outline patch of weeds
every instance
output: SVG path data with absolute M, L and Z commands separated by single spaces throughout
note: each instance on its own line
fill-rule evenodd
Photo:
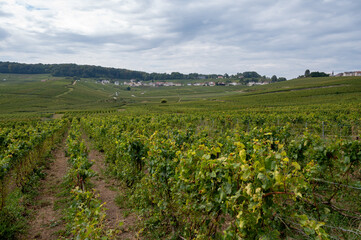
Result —
M 106 176 L 106 169 L 102 167 L 100 170 L 100 175 L 102 176 Z
M 56 195 L 59 190 L 59 185 L 61 182 L 62 181 L 57 181 L 57 182 L 50 186 L 49 187 L 49 194 L 51 194 Z
M 124 208 L 128 207 L 127 205 L 126 196 L 122 195 L 124 194 L 119 193 L 115 198 L 115 202 L 120 208 Z
M 48 224 L 50 225 L 48 226 L 52 228 L 57 226 L 63 223 L 60 221 L 54 220 L 50 222 L 52 223 Z
M 35 206 L 34 198 L 38 195 L 40 184 L 40 180 L 45 178 L 46 174 L 44 171 L 45 166 L 41 166 L 34 169 L 32 174 L 28 178 L 25 185 L 21 188 L 17 188 L 7 196 L 6 201 L 4 208 L 0 212 L 0 239 L 15 239 L 21 234 L 25 232 L 28 226 L 29 217 L 33 216 L 32 211 L 28 206 Z
M 38 193 L 40 181 L 46 177 L 46 173 L 42 170 L 44 170 L 44 166 L 36 168 L 35 168 L 33 172 L 28 179 L 26 184 L 22 187 L 21 191 L 25 194 L 30 195 L 31 198 L 34 198 Z
M 116 186 L 114 185 L 110 185 L 112 186 L 105 186 L 108 188 L 112 191 L 116 192 L 118 190 Z
M 5 206 L 0 213 L 0 239 L 15 239 L 17 234 L 22 233 L 26 226 L 26 217 L 28 214 L 24 206 L 23 199 L 23 193 L 18 189 L 9 194 Z
M 126 218 L 130 215 L 131 211 L 129 210 L 123 210 L 123 216 Z
M 70 189 L 69 186 L 66 181 L 62 181 L 64 182 L 61 182 L 60 187 L 61 190 L 56 194 L 57 199 L 54 204 L 54 210 L 65 209 L 67 205 L 68 203 L 69 205 L 69 193 Z
M 69 234 L 66 230 L 62 229 L 55 232 L 56 237 L 57 236 L 61 236 L 62 238 L 60 239 L 67 238 L 70 236 L 70 232 Z
M 48 155 L 46 158 L 46 159 L 43 164 L 45 168 L 45 169 L 49 170 L 51 166 L 54 162 L 55 160 L 53 156 L 52 155 L 49 155 L 50 154 L 51 154 L 50 151 Z
M 59 200 L 55 201 L 54 206 L 54 210 L 56 211 L 62 209 L 63 209 L 63 208 L 68 200 L 64 198 L 62 199 L 57 199 Z

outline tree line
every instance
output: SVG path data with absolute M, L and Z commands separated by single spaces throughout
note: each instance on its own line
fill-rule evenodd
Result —
M 65 64 L 43 64 L 39 63 L 35 64 L 29 64 L 13 62 L 0 62 L 0 73 L 29 74 L 50 74 L 56 77 L 92 78 L 122 79 L 127 80 L 134 79 L 143 81 L 162 80 L 193 79 L 238 79 L 242 82 L 248 82 L 252 81 L 257 82 L 263 82 L 265 81 L 270 82 L 285 81 L 287 78 L 278 78 L 274 75 L 270 78 L 260 75 L 256 72 L 252 71 L 245 72 L 232 75 L 224 74 L 203 74 L 195 73 L 185 74 L 177 72 L 167 73 L 150 73 L 139 71 L 117 68 L 104 67 L 89 65 Z
M 318 71 L 312 72 L 308 69 L 306 69 L 304 75 L 301 75 L 297 78 L 305 78 L 303 77 L 307 78 L 322 77 L 327 77 L 331 75 L 324 72 L 320 72 Z

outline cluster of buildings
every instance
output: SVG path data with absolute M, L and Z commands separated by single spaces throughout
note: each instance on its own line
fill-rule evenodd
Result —
M 214 82 L 210 81 L 212 82 L 204 82 L 192 83 L 188 83 L 187 86 L 226 86 L 227 84 L 223 82 Z M 238 83 L 233 83 L 236 84 Z
M 107 84 L 111 83 L 110 82 L 109 80 L 100 80 L 100 83 L 104 85 Z
M 162 87 L 162 86 L 166 87 L 170 87 L 175 86 L 173 87 L 188 86 L 211 86 L 209 87 L 216 86 L 235 86 L 242 85 L 241 83 L 237 82 L 216 82 L 212 81 L 208 82 L 201 82 L 182 84 L 183 83 L 165 82 L 148 82 L 138 81 L 134 79 L 133 79 L 128 82 L 120 83 L 119 81 L 115 81 L 114 83 L 108 80 L 99 80 L 98 83 L 100 83 L 104 85 L 107 84 L 122 85 L 132 87 L 148 86 L 153 87 Z M 247 83 L 247 87 L 248 86 L 262 85 L 269 84 L 269 82 L 252 82 L 254 81 Z
M 204 82 L 192 83 L 188 83 L 187 86 L 237 86 L 242 84 L 238 82 L 214 82 L 210 81 L 212 82 Z
M 140 81 L 130 80 L 130 82 L 124 82 L 123 85 L 132 87 L 147 86 L 155 87 L 166 86 L 182 86 L 182 84 L 181 83 L 165 82 L 151 82 L 147 83 Z
M 145 82 L 133 80 L 130 80 L 130 82 L 124 82 L 123 85 L 133 87 L 145 86 L 158 87 L 164 86 L 166 87 L 173 86 L 177 87 L 184 86 L 235 86 L 240 85 L 240 83 L 234 82 L 227 83 L 223 82 L 207 82 L 187 83 L 187 84 L 168 82 Z
M 337 74 L 334 76 L 361 76 L 361 71 L 354 71 L 350 72 L 346 72 Z
M 269 82 L 249 82 L 248 81 L 247 86 L 265 85 L 271 83 Z

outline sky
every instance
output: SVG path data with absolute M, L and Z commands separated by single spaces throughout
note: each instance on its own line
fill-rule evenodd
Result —
M 71 63 L 96 65 L 151 72 L 164 72 L 232 74 L 248 71 L 257 71 L 260 75 L 294 78 L 305 73 L 306 68 L 312 71 L 339 72 L 361 70 L 361 1 L 357 0 L 138 0 L 77 0 L 0 0 L 0 61 L 12 61 L 24 63 Z

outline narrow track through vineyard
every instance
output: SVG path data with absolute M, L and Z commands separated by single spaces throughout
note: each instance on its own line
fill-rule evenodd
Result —
M 119 223 L 123 224 L 122 225 L 121 230 L 117 235 L 116 239 L 137 239 L 137 232 L 133 229 L 135 229 L 137 220 L 135 214 L 126 214 L 130 210 L 118 206 L 115 201 L 117 194 L 121 193 L 121 188 L 118 181 L 105 175 L 105 158 L 104 154 L 93 148 L 89 140 L 85 134 L 83 134 L 82 137 L 85 141 L 87 148 L 89 151 L 88 156 L 90 160 L 94 161 L 92 168 L 97 174 L 92 180 L 96 194 L 98 194 L 102 202 L 105 203 L 106 213 L 105 222 L 106 220 L 106 227 L 110 229 L 115 229 L 119 228 Z
M 45 172 L 46 174 L 46 178 L 40 182 L 40 186 L 42 186 L 38 195 L 35 200 L 36 204 L 33 209 L 35 214 L 32 221 L 29 224 L 29 230 L 26 235 L 21 238 L 23 239 L 43 239 L 45 240 L 58 239 L 57 232 L 64 229 L 64 224 L 61 219 L 61 210 L 59 209 L 55 210 L 55 206 L 57 199 L 57 195 L 61 192 L 60 185 L 67 170 L 67 159 L 65 155 L 65 137 L 59 147 L 52 152 L 54 159 Z
M 59 195 L 64 190 L 61 185 L 63 182 L 69 168 L 68 163 L 66 140 L 69 135 L 66 135 L 56 149 L 52 151 L 52 161 L 48 164 L 47 168 L 44 172 L 46 177 L 40 181 L 40 187 L 39 192 L 29 210 L 34 213 L 28 225 L 27 231 L 18 238 L 23 240 L 32 239 L 48 240 L 61 238 L 72 239 L 73 235 L 66 234 L 66 226 L 67 222 L 64 218 L 64 204 L 58 204 L 61 199 Z M 117 234 L 110 239 L 138 239 L 136 228 L 137 217 L 133 214 L 129 214 L 129 209 L 118 206 L 115 201 L 118 194 L 122 192 L 119 182 L 113 178 L 111 178 L 105 174 L 105 165 L 104 154 L 93 148 L 91 143 L 84 133 L 82 137 L 87 148 L 88 156 L 89 160 L 93 162 L 91 169 L 95 172 L 96 176 L 91 178 L 91 185 L 96 195 L 104 205 L 106 214 L 104 227 L 108 230 L 117 230 Z

